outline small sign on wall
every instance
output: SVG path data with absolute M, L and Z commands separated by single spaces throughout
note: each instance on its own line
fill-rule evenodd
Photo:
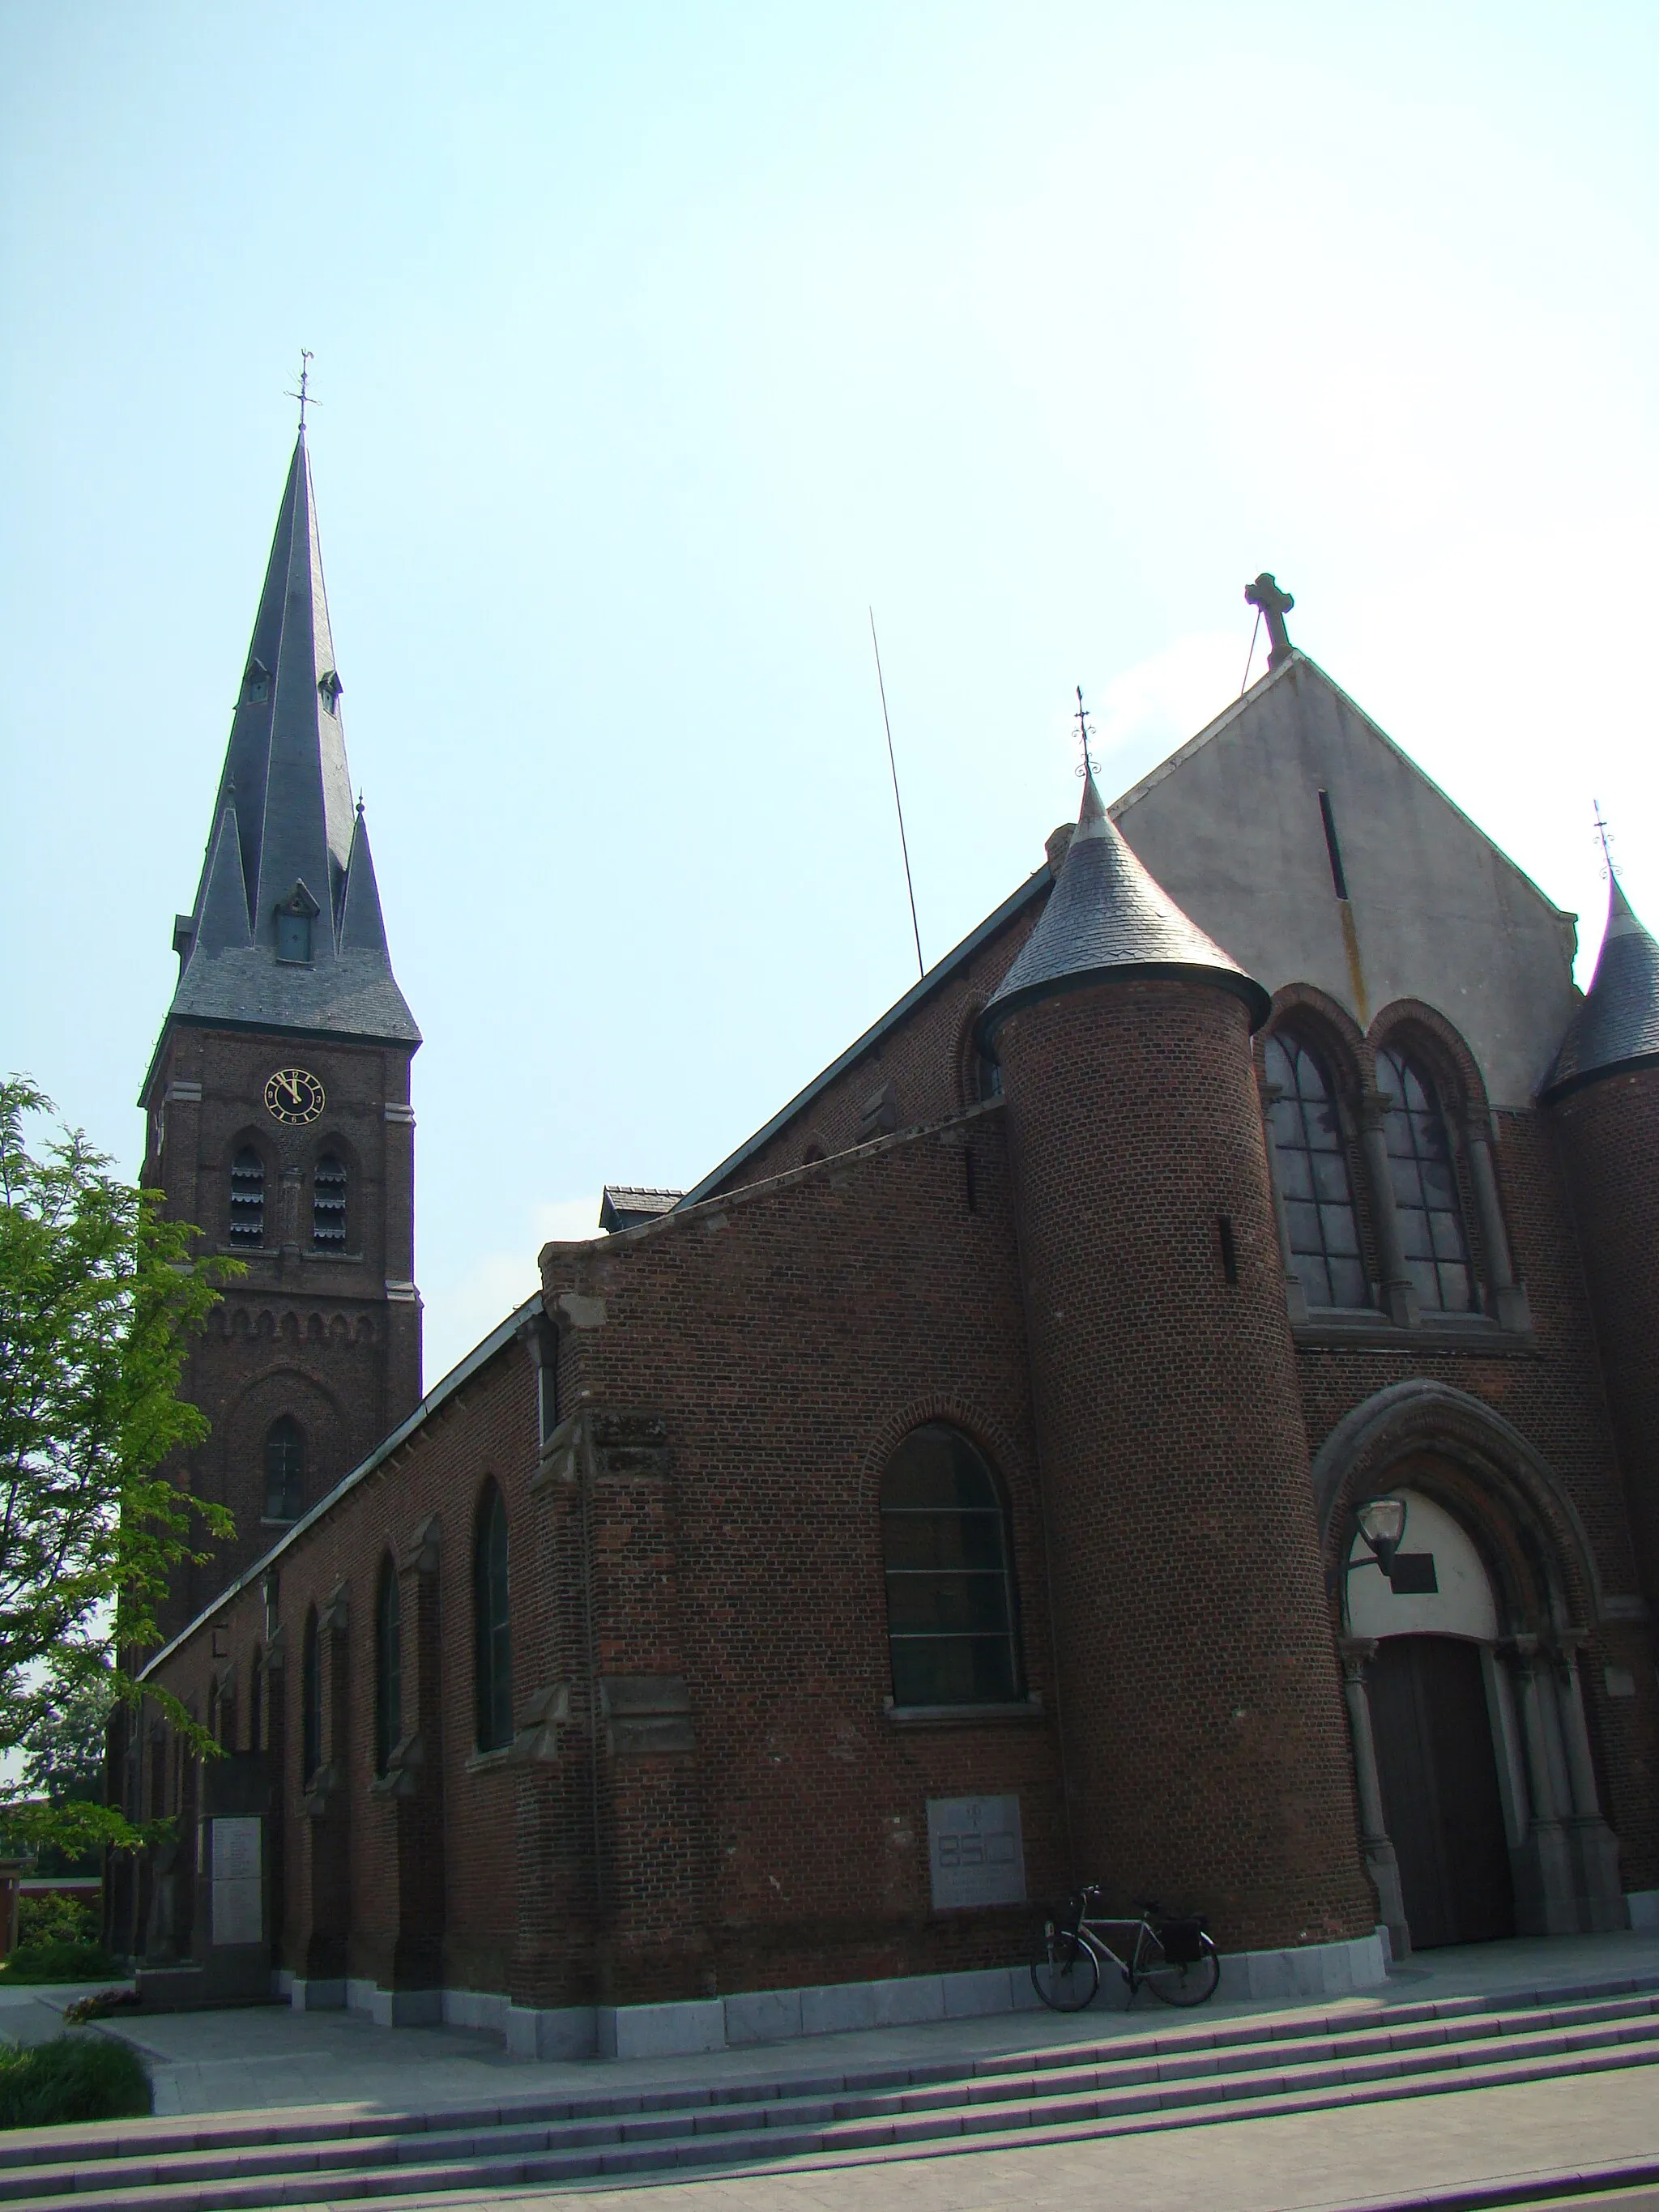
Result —
M 1027 1900 L 1018 1796 L 1012 1796 L 927 1800 L 932 1903 L 935 1910 L 1022 1903 Z
M 258 1944 L 263 1940 L 262 1856 L 262 1820 L 258 1816 L 220 1817 L 210 1821 L 212 1940 L 215 1946 Z

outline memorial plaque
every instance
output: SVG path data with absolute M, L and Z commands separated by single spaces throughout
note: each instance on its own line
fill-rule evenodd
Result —
M 933 1905 L 939 1909 L 1022 1903 L 1027 1899 L 1018 1796 L 928 1800 L 927 1802 Z
M 216 1946 L 256 1944 L 263 1940 L 262 1856 L 262 1820 L 257 1816 L 217 1818 L 211 1822 L 212 1941 Z

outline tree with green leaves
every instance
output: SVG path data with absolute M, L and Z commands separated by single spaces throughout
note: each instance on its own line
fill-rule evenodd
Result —
M 145 1837 L 82 1779 L 95 1705 L 140 1698 L 123 1656 L 160 1641 L 155 1613 L 174 1567 L 192 1559 L 198 1529 L 218 1538 L 233 1533 L 224 1508 L 194 1498 L 168 1469 L 208 1432 L 206 1417 L 178 1395 L 188 1347 L 239 1262 L 191 1258 L 194 1228 L 161 1218 L 158 1196 L 121 1182 L 82 1132 L 62 1129 L 32 1153 L 27 1127 L 56 1109 L 26 1077 L 0 1080 L 0 1754 L 23 1754 L 23 1776 L 0 1783 L 0 1826 L 12 1843 L 52 1843 L 74 1852 L 100 1842 L 131 1847 Z M 208 1741 L 176 1702 L 148 1685 L 145 1692 L 204 1748 Z

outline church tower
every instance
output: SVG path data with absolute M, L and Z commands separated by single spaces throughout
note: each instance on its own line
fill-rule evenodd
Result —
M 1250 1035 L 1268 1013 L 1268 997 L 1153 881 L 1111 821 L 1087 769 L 1081 814 L 1044 912 L 981 1018 L 980 1036 L 1001 1063 L 1050 1560 L 1073 1875 L 1103 1882 L 1119 1904 L 1154 1895 L 1169 1909 L 1206 1907 L 1224 1949 L 1273 1948 L 1369 1936 L 1376 1913 L 1358 1858 L 1351 1765 L 1340 1711 Z
M 325 599 L 311 471 L 302 425 L 288 474 L 192 909 L 174 921 L 179 980 L 139 1101 L 148 1118 L 143 1183 L 164 1193 L 166 1212 L 203 1231 L 203 1251 L 234 1255 L 246 1265 L 191 1354 L 182 1392 L 208 1414 L 212 1431 L 188 1463 L 191 1488 L 230 1509 L 237 1533 L 177 1586 L 164 1634 L 181 1628 L 415 1407 L 421 1395 L 421 1305 L 413 1278 L 413 1135 L 409 1069 L 421 1035 L 393 976 L 362 808 L 354 808 L 342 726 L 342 692 Z

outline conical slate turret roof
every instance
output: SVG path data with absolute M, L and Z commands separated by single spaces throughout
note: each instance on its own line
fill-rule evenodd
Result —
M 1607 922 L 1589 990 L 1571 1020 L 1544 1088 L 1544 1097 L 1557 1097 L 1612 1072 L 1659 1060 L 1659 944 L 1636 916 L 1616 877 L 1610 876 Z
M 285 1028 L 417 1044 L 421 1036 L 392 974 L 362 808 L 354 812 L 341 717 L 341 690 L 326 603 L 310 466 L 302 427 L 293 453 L 234 715 L 195 907 L 177 936 L 183 963 L 169 1017 L 224 1024 Z M 310 919 L 304 957 L 278 957 L 278 914 Z
M 1011 1012 L 1042 999 L 1115 976 L 1183 976 L 1228 990 L 1245 1000 L 1253 1030 L 1267 1018 L 1270 995 L 1188 918 L 1145 868 L 1109 817 L 1091 772 L 1087 772 L 1079 820 L 1052 892 L 1035 928 L 979 1019 L 980 1038 L 988 1045 Z

